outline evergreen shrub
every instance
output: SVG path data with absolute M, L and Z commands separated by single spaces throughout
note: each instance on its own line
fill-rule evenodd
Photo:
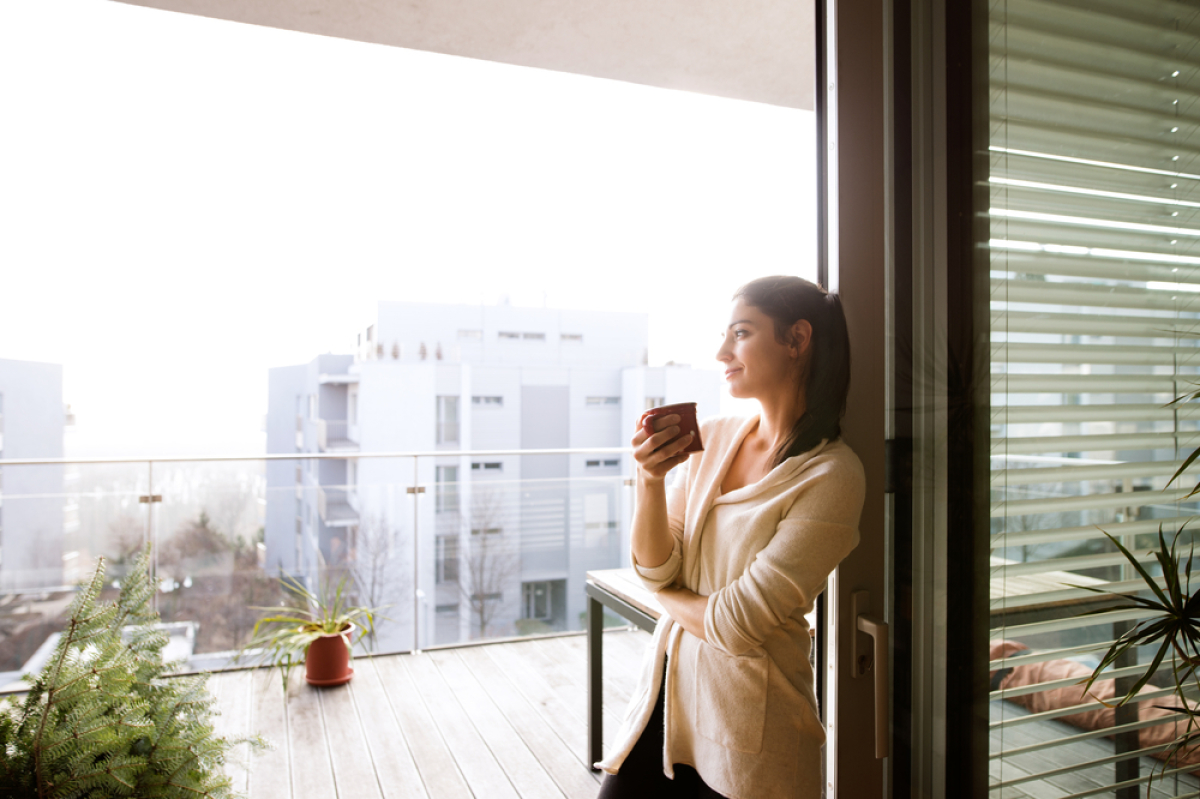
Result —
M 103 557 L 89 583 L 81 588 L 70 608 L 70 617 L 52 657 L 39 675 L 25 677 L 31 684 L 27 694 L 0 702 L 0 796 L 24 799 L 99 799 L 107 797 L 176 797 L 230 799 L 236 795 L 223 768 L 233 748 L 247 741 L 255 751 L 267 745 L 261 738 L 216 736 L 212 724 L 214 698 L 206 691 L 207 675 L 167 678 L 180 664 L 162 660 L 168 637 L 158 626 L 159 616 L 153 608 L 154 585 L 149 572 L 150 546 L 143 548 L 114 603 L 100 600 L 105 568 Z

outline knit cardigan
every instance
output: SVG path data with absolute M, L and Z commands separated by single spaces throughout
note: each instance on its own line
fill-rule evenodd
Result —
M 820 750 L 823 740 L 809 659 L 810 635 L 806 619 L 831 570 L 857 545 L 865 482 L 860 460 L 839 438 L 786 460 L 757 482 L 722 495 L 720 487 L 743 440 L 759 419 L 726 417 L 708 420 L 700 427 L 705 450 L 692 456 L 667 492 L 668 526 L 674 541 L 668 561 L 651 569 L 632 563 L 648 589 L 655 591 L 675 583 L 709 598 L 703 620 L 706 642 L 690 634 L 666 614 L 659 619 L 624 721 L 608 756 L 596 766 L 615 774 L 647 725 L 661 687 L 664 691 L 664 774 L 674 778 L 673 764 L 693 765 L 707 785 L 730 799 L 807 799 L 822 796 Z

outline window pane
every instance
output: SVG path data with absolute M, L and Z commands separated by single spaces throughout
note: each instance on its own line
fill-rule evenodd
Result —
M 1192 99 L 1200 85 L 1195 66 L 1183 66 L 1179 55 L 1200 45 L 1195 13 L 1181 20 L 1175 6 L 1122 0 L 1087 5 L 1039 1 L 991 5 L 991 550 L 991 796 L 1066 795 L 1092 784 L 1091 796 L 1145 796 L 1148 775 L 1164 768 L 1155 745 L 1174 738 L 1177 719 L 1151 706 L 1170 705 L 1168 668 L 1152 677 L 1147 701 L 1107 711 L 1095 698 L 1125 693 L 1150 662 L 1150 653 L 1130 649 L 1088 696 L 1077 682 L 1090 674 L 1112 642 L 1148 614 L 1137 611 L 1090 614 L 1114 603 L 1090 588 L 1149 596 L 1146 585 L 1107 535 L 1115 536 L 1161 581 L 1150 551 L 1161 527 L 1169 539 L 1198 508 L 1184 497 L 1198 479 L 1194 471 L 1170 483 L 1181 457 L 1200 443 L 1200 417 L 1192 404 L 1168 404 L 1200 381 L 1200 297 L 1197 151 L 1187 141 L 1197 131 Z M 1185 768 L 1166 778 L 1165 797 L 1194 791 L 1200 784 Z

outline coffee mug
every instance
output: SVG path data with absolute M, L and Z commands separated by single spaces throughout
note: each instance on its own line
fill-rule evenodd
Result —
M 693 439 L 682 452 L 686 453 L 699 452 L 703 450 L 697 418 L 696 402 L 674 404 L 653 408 L 644 412 L 640 418 L 639 424 L 648 436 L 655 434 L 654 419 L 673 414 L 680 416 L 681 420 L 678 424 L 680 431 L 679 435 L 693 433 Z

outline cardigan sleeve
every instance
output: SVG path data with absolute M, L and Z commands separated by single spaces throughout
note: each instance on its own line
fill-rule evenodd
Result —
M 860 465 L 857 470 L 831 471 L 822 475 L 803 491 L 779 523 L 773 537 L 738 578 L 709 596 L 704 619 L 705 633 L 708 643 L 731 655 L 740 655 L 762 644 L 774 628 L 784 623 L 796 609 L 810 607 L 826 583 L 828 575 L 859 542 L 858 524 L 865 493 L 864 480 Z
M 671 554 L 665 562 L 657 567 L 649 568 L 639 565 L 631 549 L 630 555 L 633 568 L 647 589 L 656 592 L 674 583 L 682 569 L 682 545 L 690 466 L 693 459 L 689 458 L 680 468 L 682 472 L 675 476 L 666 489 L 668 529 L 673 540 Z

